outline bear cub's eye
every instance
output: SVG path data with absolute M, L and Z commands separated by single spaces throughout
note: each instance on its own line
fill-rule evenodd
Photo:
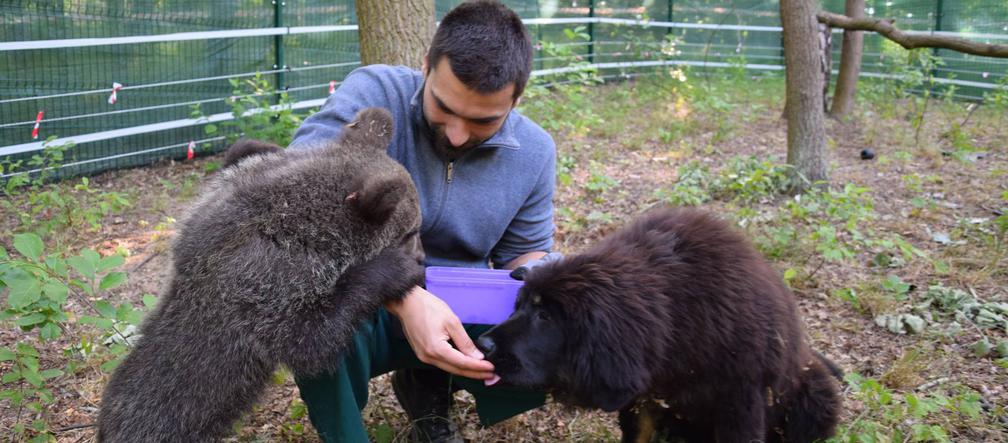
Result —
M 402 237 L 402 242 L 403 244 L 408 243 L 408 242 L 413 240 L 419 233 L 419 229 L 418 229 L 411 231 L 406 234 Z

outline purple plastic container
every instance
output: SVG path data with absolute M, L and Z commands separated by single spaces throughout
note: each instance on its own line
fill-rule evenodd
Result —
M 524 282 L 510 278 L 508 270 L 442 267 L 427 267 L 426 272 L 426 289 L 446 302 L 463 323 L 478 324 L 498 324 L 507 319 L 513 311 L 518 291 Z

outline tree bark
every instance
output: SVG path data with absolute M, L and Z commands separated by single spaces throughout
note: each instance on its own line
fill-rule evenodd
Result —
M 858 19 L 822 11 L 817 14 L 817 20 L 832 27 L 842 28 L 848 30 L 859 30 L 876 32 L 907 49 L 926 48 L 939 48 L 952 50 L 973 55 L 1003 58 L 1008 58 L 1008 45 L 998 45 L 975 42 L 959 38 L 939 35 L 909 34 L 900 30 L 893 25 L 894 19 Z
M 833 99 L 831 114 L 838 117 L 847 114 L 852 110 L 854 98 L 856 94 L 857 81 L 860 74 L 863 49 L 863 31 L 845 30 L 843 39 L 839 72 Z M 861 19 L 864 15 L 865 0 L 846 0 L 845 14 L 854 19 Z
M 823 113 L 828 112 L 829 102 L 829 89 L 831 77 L 832 59 L 832 28 L 827 25 L 818 23 L 818 51 L 820 58 L 820 73 L 823 78 L 822 87 L 823 101 Z
M 395 65 L 404 65 L 419 69 L 436 27 L 434 0 L 355 0 L 358 21 L 361 63 L 365 65 L 380 63 Z
M 823 78 L 820 72 L 820 58 L 816 14 L 818 2 L 814 0 L 780 0 L 780 7 L 784 38 L 788 148 L 787 163 L 792 166 L 792 192 L 799 192 L 815 182 L 828 180 L 822 91 L 823 87 Z

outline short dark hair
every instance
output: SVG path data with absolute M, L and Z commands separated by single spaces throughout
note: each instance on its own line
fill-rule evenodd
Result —
M 511 83 L 515 85 L 514 98 L 521 96 L 529 77 L 532 65 L 532 45 L 527 31 L 519 16 L 513 11 L 497 1 L 478 0 L 463 3 L 448 12 L 441 22 L 433 38 L 428 54 L 428 68 L 433 69 L 443 57 L 447 57 L 453 73 L 463 84 L 479 93 L 490 93 L 499 91 Z

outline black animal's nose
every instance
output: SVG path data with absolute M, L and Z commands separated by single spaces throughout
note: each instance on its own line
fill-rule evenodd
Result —
M 496 346 L 492 338 L 487 335 L 482 335 L 477 339 L 476 344 L 477 348 L 483 353 L 485 357 L 489 357 L 494 351 Z

